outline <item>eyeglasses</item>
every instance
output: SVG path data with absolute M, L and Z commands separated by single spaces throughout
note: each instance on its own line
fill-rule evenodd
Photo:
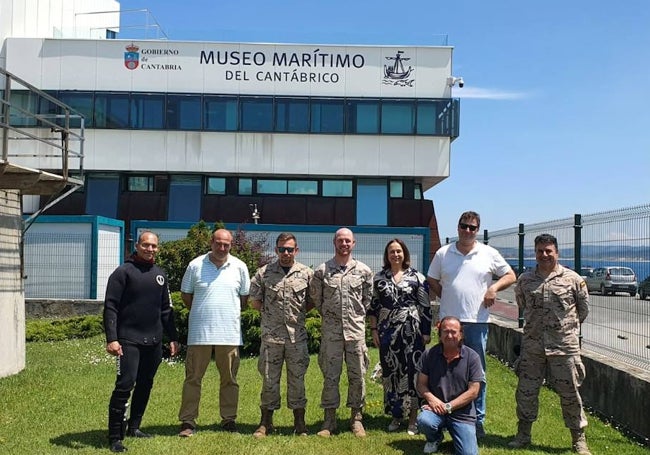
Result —
M 277 247 L 279 253 L 286 253 L 284 252 L 292 253 L 294 252 L 296 248 L 292 247 Z
M 459 227 L 461 230 L 465 230 L 469 229 L 472 232 L 474 232 L 478 230 L 479 226 L 467 224 L 465 223 L 459 223 Z

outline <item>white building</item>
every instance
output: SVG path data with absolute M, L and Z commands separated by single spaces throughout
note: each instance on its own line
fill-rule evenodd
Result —
M 449 175 L 451 141 L 458 135 L 459 104 L 451 96 L 452 47 L 351 46 L 123 40 L 118 39 L 117 1 L 46 1 L 0 0 L 0 61 L 7 70 L 85 114 L 84 171 L 85 187 L 48 209 L 47 214 L 98 215 L 125 220 L 196 221 L 250 222 L 255 204 L 263 224 L 430 227 L 433 251 L 439 241 L 432 201 L 424 200 L 423 193 Z M 47 102 L 13 92 L 13 104 L 55 115 Z M 58 169 L 60 161 L 40 155 L 21 163 L 39 169 Z M 25 201 L 26 212 L 44 206 L 44 196 L 40 202 Z M 51 134 L 46 128 L 33 128 L 35 135 Z

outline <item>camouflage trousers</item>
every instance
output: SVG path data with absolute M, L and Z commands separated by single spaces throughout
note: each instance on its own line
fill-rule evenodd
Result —
M 585 370 L 579 355 L 571 356 L 558 356 L 532 355 L 526 352 L 524 347 L 518 367 L 519 380 L 516 392 L 517 414 L 519 420 L 532 422 L 536 420 L 538 415 L 538 399 L 539 391 L 545 379 L 560 398 L 562 412 L 565 424 L 570 429 L 580 429 L 587 426 L 587 420 L 583 408 L 579 388 L 585 377 Z
M 323 375 L 324 381 L 321 399 L 321 407 L 325 409 L 339 408 L 340 402 L 339 384 L 344 359 L 347 367 L 348 389 L 346 406 L 352 408 L 360 408 L 364 406 L 366 393 L 365 382 L 365 375 L 368 369 L 369 363 L 368 351 L 364 340 L 347 341 L 341 340 L 322 340 L 318 359 L 319 365 Z
M 281 395 L 280 388 L 283 365 L 286 361 L 287 377 L 287 405 L 289 409 L 304 409 L 307 402 L 305 388 L 305 375 L 310 362 L 307 341 L 293 343 L 287 342 L 283 344 L 270 343 L 262 341 L 260 349 L 260 355 L 258 361 L 258 370 L 262 376 L 261 409 L 274 410 L 281 408 Z

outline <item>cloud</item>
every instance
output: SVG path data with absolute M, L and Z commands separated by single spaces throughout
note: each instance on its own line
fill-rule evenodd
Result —
M 529 98 L 533 95 L 527 93 L 521 92 L 504 91 L 504 90 L 473 87 L 467 87 L 467 86 L 462 89 L 455 89 L 452 95 L 454 98 L 469 99 L 481 99 L 504 100 L 516 100 Z

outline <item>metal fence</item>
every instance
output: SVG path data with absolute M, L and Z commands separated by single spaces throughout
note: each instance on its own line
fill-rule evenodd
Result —
M 498 250 L 517 272 L 535 266 L 534 239 L 539 234 L 548 233 L 557 237 L 560 256 L 560 263 L 586 276 L 589 269 L 614 266 L 631 268 L 634 272 L 638 287 L 644 279 L 650 279 L 650 204 L 585 215 L 577 214 L 573 217 L 527 225 L 521 223 L 518 227 L 483 233 L 483 241 Z M 583 344 L 585 348 L 616 358 L 627 363 L 645 368 L 650 368 L 650 301 L 618 292 L 611 295 L 604 295 L 598 290 L 590 288 L 590 315 L 582 326 Z

